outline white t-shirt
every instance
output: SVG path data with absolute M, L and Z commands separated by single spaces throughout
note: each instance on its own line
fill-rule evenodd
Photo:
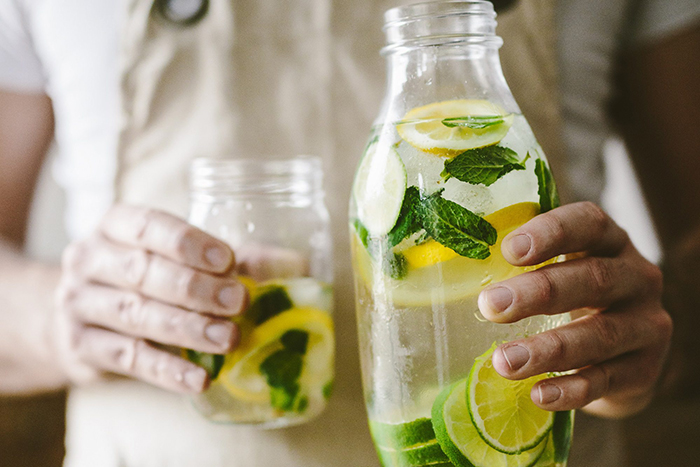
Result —
M 67 194 L 67 227 L 72 238 L 79 238 L 89 234 L 112 201 L 116 162 L 117 133 L 119 125 L 118 58 L 119 2 L 92 0 L 0 0 L 0 88 L 22 92 L 45 92 L 52 98 L 56 119 L 56 137 L 60 152 L 54 173 Z M 696 22 L 700 16 L 700 3 L 696 0 L 561 0 L 558 13 L 560 32 L 560 66 L 564 116 L 564 135 L 569 151 L 569 171 L 578 175 L 570 179 L 586 181 L 572 187 L 579 198 L 597 199 L 602 187 L 601 149 L 609 127 L 606 123 L 605 106 L 612 89 L 611 82 L 615 55 L 627 44 L 655 40 Z M 163 452 L 134 449 L 132 444 L 139 441 L 129 434 L 131 415 L 122 411 L 126 408 L 136 411 L 145 404 L 163 414 L 141 429 L 149 433 L 149 446 L 168 445 L 202 446 L 179 460 L 178 465 L 221 465 L 219 450 L 225 450 L 228 433 L 222 431 L 219 438 L 211 438 L 205 421 L 193 414 L 186 415 L 171 410 L 180 400 L 178 396 L 155 392 L 136 395 L 133 385 L 119 383 L 79 391 L 71 397 L 68 418 L 68 460 L 78 466 L 163 465 Z M 105 405 L 106 396 L 136 401 L 114 406 Z M 187 430 L 162 431 L 163 426 L 188 426 Z M 109 419 L 109 423 L 90 419 L 96 414 Z

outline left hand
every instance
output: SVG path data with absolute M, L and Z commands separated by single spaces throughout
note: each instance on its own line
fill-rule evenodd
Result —
M 498 323 L 510 323 L 535 315 L 552 315 L 584 309 L 592 311 L 563 326 L 537 335 L 503 344 L 494 352 L 492 361 L 497 372 L 506 378 L 517 380 L 548 372 L 575 371 L 571 374 L 545 379 L 534 385 L 531 394 L 533 402 L 543 409 L 557 411 L 584 408 L 587 412 L 610 418 L 624 417 L 642 410 L 651 401 L 669 349 L 672 331 L 672 320 L 661 304 L 662 275 L 659 269 L 640 255 L 625 232 L 596 204 L 584 202 L 564 206 L 538 216 L 508 235 L 503 241 L 502 254 L 512 265 L 533 266 L 562 254 L 585 252 L 585 257 L 543 267 L 488 287 L 479 295 L 479 307 L 485 318 Z

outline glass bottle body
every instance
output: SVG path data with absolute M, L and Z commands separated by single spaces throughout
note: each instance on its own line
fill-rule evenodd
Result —
M 240 330 L 239 345 L 230 354 L 217 356 L 187 350 L 185 356 L 209 370 L 212 382 L 208 390 L 191 399 L 198 411 L 212 421 L 253 425 L 263 428 L 276 428 L 304 422 L 323 411 L 333 382 L 334 344 L 332 313 L 332 258 L 329 216 L 323 201 L 320 159 L 309 157 L 283 160 L 196 160 L 192 166 L 190 223 L 229 243 L 236 256 L 235 276 L 249 289 L 250 305 L 242 316 L 233 318 Z
M 513 268 L 500 253 L 501 241 L 506 235 L 541 212 L 556 207 L 559 199 L 543 152 L 511 94 L 501 72 L 493 11 L 487 2 L 448 2 L 441 4 L 419 4 L 388 11 L 386 29 L 390 44 L 384 50 L 389 63 L 387 93 L 356 174 L 350 209 L 350 225 L 364 390 L 374 440 L 384 465 L 453 465 L 565 466 L 573 416 L 568 412 L 553 416 L 537 413 L 539 430 L 523 435 L 523 440 L 501 439 L 480 418 L 485 403 L 511 404 L 534 384 L 515 390 L 503 385 L 489 363 L 493 345 L 550 329 L 568 321 L 568 315 L 535 317 L 510 325 L 488 323 L 478 311 L 477 298 L 483 287 L 535 268 Z M 459 424 L 469 427 L 468 434 L 453 432 Z M 530 415 L 516 412 L 516 420 Z M 494 382 L 492 391 L 482 390 Z

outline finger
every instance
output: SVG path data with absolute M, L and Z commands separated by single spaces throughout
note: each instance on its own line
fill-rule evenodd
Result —
M 534 403 L 545 410 L 558 411 L 578 409 L 586 406 L 602 398 L 623 398 L 627 400 L 643 402 L 649 398 L 660 371 L 660 365 L 656 360 L 651 358 L 649 353 L 634 352 L 600 364 L 584 368 L 573 374 L 543 380 L 534 385 L 531 391 L 531 397 Z M 637 409 L 635 407 L 627 407 L 624 412 Z
M 639 257 L 626 256 L 617 258 L 589 257 L 557 264 L 548 265 L 537 270 L 528 272 L 486 288 L 479 295 L 478 306 L 485 318 L 495 322 L 504 323 L 514 322 L 526 317 L 540 314 L 551 315 L 583 308 L 606 308 L 615 303 L 625 300 L 642 298 L 658 292 L 661 286 L 661 274 L 657 267 Z
M 525 339 L 518 340 L 504 344 L 495 350 L 492 359 L 494 367 L 499 374 L 510 379 L 521 379 L 548 372 L 573 370 L 605 361 L 626 353 L 646 347 L 666 345 L 670 337 L 672 326 L 670 318 L 667 313 L 659 308 L 640 309 L 631 307 L 608 312 L 591 314 L 575 320 L 568 324 Z
M 512 264 L 521 266 L 538 264 L 558 255 L 586 251 L 599 256 L 614 256 L 630 243 L 627 234 L 598 206 L 589 202 L 583 202 L 563 206 L 536 217 L 506 236 L 502 244 L 502 254 Z
M 148 250 L 180 263 L 203 270 L 218 273 L 225 272 L 233 266 L 234 256 L 228 245 L 195 227 L 181 219 L 166 213 L 141 207 L 122 205 L 115 205 L 107 212 L 100 225 L 100 233 L 112 241 L 135 248 Z
M 131 336 L 143 338 L 159 343 L 211 353 L 225 354 L 232 350 L 239 338 L 237 326 L 230 321 L 206 316 L 146 298 L 136 292 L 123 291 L 103 286 L 86 284 L 73 288 L 67 293 L 63 294 L 62 307 L 74 318 L 86 324 L 112 329 Z
M 245 275 L 251 277 L 257 281 L 262 281 L 274 278 L 287 277 L 303 277 L 309 275 L 310 264 L 307 258 L 297 251 L 270 245 L 251 243 L 237 250 L 237 262 L 236 269 L 239 274 Z
M 94 238 L 83 243 L 72 245 L 64 256 L 64 268 L 71 273 L 90 281 L 137 291 L 150 298 L 189 309 L 224 316 L 229 316 L 241 313 L 247 305 L 248 297 L 247 289 L 239 282 L 232 278 L 211 275 L 176 263 L 170 260 L 148 252 L 115 244 L 100 238 Z
M 74 339 L 74 345 L 76 353 L 81 360 L 103 370 L 135 378 L 168 390 L 185 393 L 196 393 L 201 392 L 208 387 L 209 378 L 205 370 L 190 362 L 168 352 L 157 348 L 145 340 L 126 336 L 102 329 L 90 327 L 80 327 Z

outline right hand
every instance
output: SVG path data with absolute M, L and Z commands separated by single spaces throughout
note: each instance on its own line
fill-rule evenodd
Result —
M 86 240 L 71 244 L 64 253 L 62 278 L 57 292 L 57 338 L 58 356 L 73 383 L 84 383 L 95 379 L 106 373 L 115 373 L 135 378 L 172 391 L 188 393 L 200 392 L 208 387 L 209 377 L 204 369 L 163 348 L 168 346 L 221 354 L 230 352 L 238 343 L 239 331 L 229 318 L 244 311 L 249 301 L 247 289 L 229 273 L 234 268 L 234 254 L 226 244 L 178 218 L 162 212 L 125 205 L 115 205 L 105 216 L 95 234 Z

